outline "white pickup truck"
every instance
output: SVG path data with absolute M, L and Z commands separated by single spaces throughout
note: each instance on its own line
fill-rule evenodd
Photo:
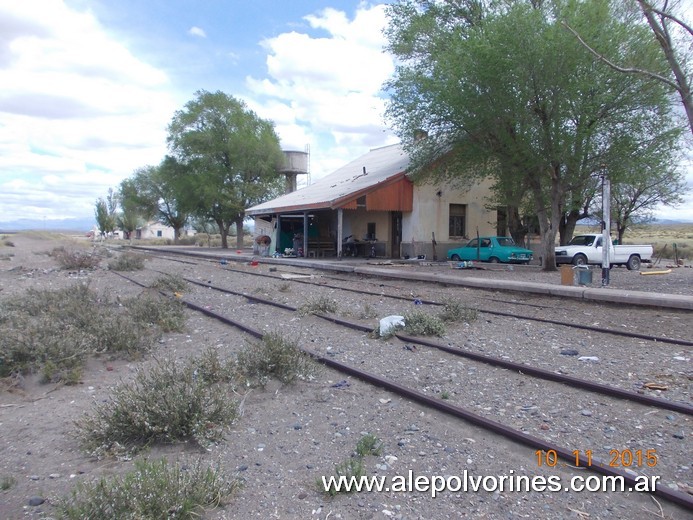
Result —
M 571 264 L 575 265 L 602 264 L 602 234 L 582 234 L 574 237 L 567 245 L 555 247 L 556 264 Z M 628 270 L 639 270 L 641 262 L 650 263 L 654 251 L 651 245 L 613 245 L 610 241 L 610 265 L 625 265 Z

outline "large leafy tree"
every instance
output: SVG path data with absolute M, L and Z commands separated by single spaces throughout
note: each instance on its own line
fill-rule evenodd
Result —
M 137 169 L 132 176 L 122 182 L 120 190 L 122 199 L 134 207 L 139 214 L 146 220 L 155 219 L 161 223 L 174 229 L 174 242 L 178 241 L 181 231 L 189 220 L 190 214 L 185 207 L 187 197 L 185 192 L 184 179 L 189 169 L 172 157 L 167 156 L 158 166 L 149 166 Z
M 194 99 L 188 102 L 182 110 L 176 112 L 169 126 L 168 145 L 173 156 L 187 168 L 183 181 L 188 195 L 185 206 L 192 209 L 197 216 L 216 222 L 221 234 L 223 249 L 228 247 L 227 239 L 231 225 L 235 224 L 237 232 L 237 247 L 243 247 L 243 224 L 246 208 L 273 197 L 281 192 L 282 182 L 277 170 L 282 160 L 282 154 L 272 122 L 260 118 L 242 102 L 220 91 L 214 93 L 199 91 Z
M 502 187 L 519 186 L 532 197 L 541 235 L 541 252 L 545 270 L 555 270 L 554 244 L 560 227 L 568 232 L 595 196 L 600 175 L 609 175 L 609 169 L 637 150 L 639 139 L 650 139 L 651 122 L 673 120 L 665 88 L 639 77 L 619 74 L 584 51 L 578 40 L 563 27 L 561 20 L 602 44 L 607 54 L 635 58 L 657 71 L 667 68 L 645 27 L 635 22 L 638 13 L 635 5 L 629 10 L 621 2 L 605 0 L 498 0 L 403 0 L 388 7 L 390 21 L 387 31 L 390 49 L 402 62 L 388 86 L 392 95 L 387 114 L 413 158 L 414 169 L 427 179 L 493 177 Z M 429 138 L 417 141 L 413 138 L 417 129 L 426 130 Z M 626 148 L 624 136 L 630 136 L 633 146 Z M 514 194 L 512 200 L 520 200 L 524 194 Z
M 693 45 L 693 28 L 676 12 L 681 2 L 665 0 L 661 1 L 635 0 L 640 8 L 645 19 L 652 31 L 657 42 L 660 46 L 670 68 L 669 72 L 664 74 L 643 68 L 640 63 L 617 63 L 604 56 L 588 42 L 574 29 L 565 23 L 567 29 L 571 31 L 588 50 L 605 63 L 617 71 L 628 74 L 638 74 L 660 82 L 670 87 L 678 93 L 687 117 L 690 130 L 693 134 L 693 94 L 691 90 L 691 65 Z

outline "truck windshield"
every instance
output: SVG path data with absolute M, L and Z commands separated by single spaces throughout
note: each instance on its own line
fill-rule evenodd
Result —
M 590 246 L 593 244 L 595 237 L 587 235 L 580 235 L 574 237 L 567 245 Z

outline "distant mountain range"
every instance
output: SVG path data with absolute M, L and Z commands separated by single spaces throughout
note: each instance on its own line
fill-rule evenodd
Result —
M 0 232 L 13 232 L 31 230 L 36 230 L 57 231 L 86 232 L 94 228 L 95 222 L 94 218 L 75 219 L 47 220 L 43 220 L 21 219 L 13 221 L 0 221 Z

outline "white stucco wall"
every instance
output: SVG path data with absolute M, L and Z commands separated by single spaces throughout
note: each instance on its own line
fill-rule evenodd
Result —
M 496 212 L 486 210 L 485 205 L 489 192 L 490 181 L 475 185 L 468 191 L 463 191 L 444 185 L 423 185 L 414 187 L 414 197 L 413 210 L 411 214 L 404 214 L 403 223 L 403 242 L 430 242 L 434 231 L 437 241 L 449 241 L 449 204 L 466 204 L 466 231 L 468 238 L 476 234 L 477 226 L 481 235 L 495 234 L 496 224 Z M 436 195 L 440 190 L 441 196 Z

